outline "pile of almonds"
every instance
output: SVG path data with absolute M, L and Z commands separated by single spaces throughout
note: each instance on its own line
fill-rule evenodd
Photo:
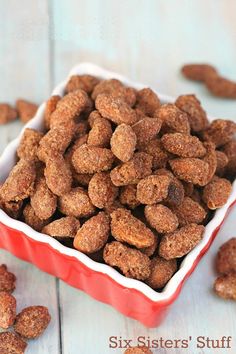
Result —
M 148 87 L 138 90 L 126 86 L 117 79 L 104 80 L 90 75 L 76 75 L 71 77 L 65 88 L 64 97 L 53 96 L 47 101 L 44 122 L 44 130 L 40 132 L 32 129 L 26 129 L 17 150 L 17 162 L 0 189 L 0 204 L 2 209 L 11 216 L 25 222 L 36 230 L 55 238 L 66 245 L 74 248 L 88 255 L 93 259 L 107 264 L 119 270 L 123 275 L 143 281 L 155 289 L 162 289 L 177 270 L 181 259 L 193 249 L 202 239 L 205 225 L 211 218 L 214 210 L 223 206 L 231 193 L 231 182 L 236 176 L 236 141 L 234 137 L 236 126 L 234 122 L 224 119 L 216 119 L 210 123 L 200 101 L 193 95 L 180 95 L 173 104 L 162 104 L 156 93 Z
M 0 332 L 0 354 L 23 354 L 27 346 L 26 339 L 33 339 L 39 337 L 47 327 L 51 319 L 50 315 L 47 308 L 43 306 L 31 306 L 24 309 L 17 315 L 16 308 L 17 305 L 15 297 L 11 293 L 14 291 L 16 278 L 14 274 L 8 271 L 6 265 L 1 265 L 0 268 L 0 328 L 5 331 Z

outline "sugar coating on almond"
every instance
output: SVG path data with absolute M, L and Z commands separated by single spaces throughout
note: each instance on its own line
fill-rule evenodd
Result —
M 176 230 L 179 224 L 177 216 L 167 207 L 161 204 L 156 204 L 152 205 L 146 205 L 144 211 L 146 219 L 151 226 L 152 227 L 159 233 L 165 233 L 172 232 Z
M 231 238 L 231 239 L 223 244 L 220 248 L 217 255 L 216 260 L 216 268 L 218 273 L 221 274 L 226 274 L 232 272 L 236 272 L 236 238 Z
M 154 204 L 162 201 L 167 198 L 168 194 L 169 187 L 171 180 L 171 178 L 167 176 L 164 176 L 150 175 L 139 182 L 137 186 L 137 199 L 143 204 Z
M 48 187 L 44 175 L 36 180 L 34 190 L 31 196 L 31 200 L 30 201 L 36 215 L 42 220 L 48 219 L 53 215 L 56 210 L 57 206 L 57 199 L 56 195 L 54 195 Z
M 113 267 L 118 267 L 121 271 L 126 277 L 132 278 L 140 280 L 146 280 L 150 274 L 150 268 L 151 262 L 148 256 L 147 256 L 140 251 L 136 249 L 128 247 L 117 241 L 112 242 L 105 245 L 103 256 L 106 263 Z
M 196 158 L 177 158 L 179 159 L 170 160 L 170 164 L 171 168 L 174 173 L 178 178 L 187 182 L 202 186 L 206 185 L 208 181 L 209 170 L 209 166 L 208 163 L 200 159 Z
M 58 207 L 61 212 L 62 213 L 68 216 L 72 216 L 80 218 L 81 217 L 88 217 L 94 214 L 95 210 L 95 208 L 91 202 L 91 201 L 88 195 L 87 191 L 80 187 L 76 187 L 74 188 L 73 188 L 67 193 L 61 196 L 59 199 Z
M 186 113 L 187 113 L 191 129 L 194 132 L 198 132 L 203 130 L 207 128 L 209 124 L 206 114 L 206 113 L 203 109 L 200 102 L 196 97 L 195 95 L 183 95 L 178 97 L 175 103 L 177 107 Z
M 155 256 L 151 261 L 151 273 L 147 280 L 146 281 L 147 284 L 154 289 L 159 289 L 164 287 L 171 278 L 173 275 L 177 270 L 177 263 L 176 259 L 166 260 L 165 259 L 158 256 Z
M 18 335 L 12 332 L 3 332 L 1 333 L 0 334 L 0 352 L 3 354 L 24 354 L 27 346 L 27 343 Z
M 140 205 L 140 203 L 137 198 L 136 193 L 137 195 L 137 186 L 135 185 L 126 185 L 128 186 L 121 187 L 120 192 L 119 201 L 120 199 L 121 204 L 126 205 L 131 209 L 134 209 Z
M 145 152 L 153 157 L 153 169 L 157 169 L 166 167 L 167 163 L 169 159 L 169 155 L 168 153 L 163 147 L 161 143 L 160 139 L 155 138 L 147 143 L 148 144 L 143 145 L 139 150 Z
M 51 219 L 45 219 L 43 220 L 38 217 L 35 213 L 35 212 L 30 203 L 27 203 L 23 211 L 23 219 L 26 223 L 27 224 L 37 231 L 41 232 L 40 231 L 44 228 L 43 227 L 49 223 L 50 223 Z
M 67 93 L 70 92 L 80 89 L 84 91 L 89 94 L 93 91 L 96 85 L 98 85 L 99 81 L 99 79 L 94 76 L 86 74 L 84 75 L 72 75 L 66 85 L 65 90 Z
M 159 118 L 162 122 L 162 130 L 172 132 L 177 132 L 185 134 L 190 134 L 190 126 L 187 114 L 179 109 L 176 105 L 172 104 L 163 104 L 155 113 L 155 117 Z
M 10 173 L 6 180 L 1 188 L 1 198 L 5 201 L 17 201 L 25 199 L 30 196 L 33 190 L 36 174 L 35 164 L 27 160 L 21 159 L 13 168 Z
M 102 248 L 103 248 L 107 241 L 109 236 L 110 230 L 110 220 L 108 215 L 104 212 L 99 212 L 97 215 L 92 217 L 83 224 L 81 228 L 77 232 L 74 241 L 74 247 L 80 251 L 87 253 L 92 253 L 96 252 Z
M 6 329 L 12 326 L 15 320 L 16 316 L 16 299 L 12 295 L 5 291 L 0 291 L 0 327 Z
M 158 97 L 154 91 L 149 88 L 145 88 L 140 90 L 137 92 L 137 100 L 136 105 L 135 107 L 140 110 L 146 115 L 152 117 L 153 117 L 155 112 L 160 106 L 160 101 Z
M 44 117 L 44 121 L 46 129 L 49 129 L 50 127 L 50 120 L 52 113 L 56 110 L 57 104 L 60 101 L 61 97 L 62 96 L 57 95 L 53 95 L 48 99 L 46 103 Z
M 213 74 L 217 74 L 217 72 L 215 68 L 211 65 L 207 64 L 185 64 L 181 69 L 182 74 L 187 78 L 191 80 L 198 81 L 203 81 L 203 83 L 206 79 L 208 77 Z
M 53 193 L 54 194 L 58 196 L 62 196 L 63 195 L 71 190 L 72 182 L 72 173 L 69 165 L 65 160 L 62 155 L 58 155 L 53 159 L 51 159 L 49 163 L 46 164 L 46 169 L 45 167 L 44 174 L 46 179 L 46 183 L 48 187 Z
M 172 233 L 165 234 L 161 240 L 159 248 L 159 255 L 167 260 L 178 258 L 182 257 L 188 253 L 201 241 L 203 235 L 204 229 L 204 225 L 190 224 L 185 226 L 184 226 L 177 230 Z
M 72 156 L 72 163 L 75 169 L 79 173 L 84 173 L 91 174 L 99 172 L 110 170 L 114 161 L 114 156 L 110 149 L 92 146 L 84 144 L 75 150 Z
M 100 147 L 109 147 L 110 143 L 110 140 L 113 132 L 112 131 L 111 123 L 106 119 L 104 118 L 97 118 L 94 122 L 92 128 L 89 132 L 87 141 L 88 145 Z
M 33 160 L 37 160 L 37 152 L 39 145 L 40 140 L 42 139 L 43 135 L 42 133 L 35 130 L 34 129 L 26 128 L 22 137 L 20 141 L 20 143 L 17 149 L 17 154 L 20 159 Z
M 209 127 L 205 132 L 204 130 L 203 136 L 205 140 L 213 142 L 216 146 L 217 147 L 219 147 L 229 142 L 233 137 L 233 136 L 236 132 L 236 123 L 230 120 L 218 119 L 212 122 Z
M 135 111 L 126 103 L 124 99 L 115 97 L 110 94 L 99 94 L 96 99 L 95 104 L 96 108 L 103 117 L 108 119 L 118 125 L 124 123 L 130 125 L 134 124 L 137 120 L 137 117 Z
M 173 210 L 177 216 L 180 224 L 182 226 L 188 224 L 194 223 L 198 224 L 203 223 L 204 220 L 207 214 L 206 210 L 197 202 L 193 200 L 193 199 L 189 197 L 185 197 L 183 201 L 180 205 L 173 208 Z
M 161 128 L 162 121 L 161 120 L 157 118 L 152 118 L 146 117 L 140 120 L 132 126 L 133 129 L 137 138 L 137 147 L 140 148 L 145 144 L 146 144 L 157 136 Z
M 113 169 L 110 173 L 111 179 L 114 185 L 118 186 L 122 186 L 132 184 L 137 184 L 139 180 L 151 174 L 152 170 L 152 156 L 142 152 L 139 152 L 135 153 L 132 159 L 125 163 L 119 165 Z
M 217 164 L 216 169 L 216 173 L 218 176 L 222 176 L 225 172 L 225 168 L 228 164 L 229 160 L 228 156 L 222 151 L 216 150 L 216 158 Z
M 93 205 L 101 209 L 107 206 L 112 204 L 116 198 L 118 194 L 118 188 L 112 183 L 109 172 L 102 172 L 94 174 L 89 183 L 88 188 L 88 194 L 90 198 Z
M 87 93 L 84 91 L 79 89 L 74 91 L 73 91 L 64 96 L 57 104 L 56 108 L 52 114 L 51 113 L 50 122 L 50 127 L 58 126 L 62 123 L 68 122 L 73 120 L 83 112 L 87 107 L 89 103 L 89 99 Z
M 217 177 L 214 177 L 211 182 L 204 187 L 203 193 L 202 197 L 204 201 L 209 209 L 214 210 L 223 206 L 227 201 L 230 195 L 232 190 L 232 186 L 230 182 L 226 179 Z
M 132 157 L 136 147 L 137 138 L 135 133 L 131 126 L 130 126 L 126 124 L 120 124 L 115 130 L 111 138 L 111 149 L 114 155 L 119 159 L 124 162 L 125 162 L 129 161 Z
M 80 224 L 79 220 L 72 216 L 66 216 L 68 217 L 63 217 L 54 221 L 43 227 L 42 232 L 50 236 L 59 238 L 63 238 L 67 237 L 74 238 L 80 226 Z
M 15 332 L 16 332 L 23 337 L 29 339 L 33 339 L 38 337 L 45 331 L 48 326 L 51 319 L 51 317 L 49 313 L 47 308 L 43 306 L 31 306 L 24 309 L 17 315 L 15 325 L 14 323 L 14 328 Z
M 232 300 L 236 301 L 236 273 L 228 273 L 217 278 L 214 284 L 214 289 L 217 295 L 223 298 L 228 300 Z
M 207 163 L 208 165 L 208 172 L 207 183 L 210 182 L 214 175 L 216 171 L 217 165 L 217 160 L 215 146 L 212 142 L 205 142 L 204 145 L 206 149 L 206 154 L 203 158 L 203 161 Z
M 127 243 L 138 248 L 145 248 L 153 245 L 155 236 L 151 230 L 140 220 L 132 215 L 130 211 L 126 209 L 121 209 L 121 208 L 112 212 L 111 217 L 111 233 L 114 238 L 118 241 Z
M 165 134 L 161 139 L 161 141 L 165 149 L 172 153 L 181 157 L 202 157 L 206 154 L 206 150 L 202 142 L 195 136 L 188 135 L 186 134 L 177 133 L 173 133 L 171 134 Z

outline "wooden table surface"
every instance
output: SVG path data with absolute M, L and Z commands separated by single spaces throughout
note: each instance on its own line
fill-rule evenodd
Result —
M 180 76 L 179 69 L 184 62 L 205 61 L 215 64 L 223 74 L 236 79 L 236 2 L 232 0 L 148 0 L 56 0 L 0 0 L 0 102 L 5 101 L 14 102 L 17 97 L 24 97 L 39 103 L 47 98 L 55 84 L 65 77 L 72 65 L 84 61 L 90 61 L 126 75 L 135 80 L 143 82 L 164 93 L 175 96 L 184 93 L 196 93 L 209 113 L 213 116 L 236 119 L 236 101 L 217 99 L 209 95 L 201 85 L 186 81 Z M 149 330 L 135 321 L 126 318 L 108 306 L 97 302 L 78 290 L 72 288 L 55 278 L 43 273 L 31 265 L 17 259 L 4 251 L 0 251 L 0 263 L 6 263 L 17 276 L 17 288 L 15 294 L 18 300 L 18 311 L 28 305 L 43 304 L 49 307 L 52 317 L 52 321 L 48 329 L 40 339 L 30 343 L 27 354 L 100 354 L 123 353 L 120 349 L 109 349 L 109 336 L 115 336 L 134 340 L 140 335 L 156 339 L 162 336 L 166 339 L 184 339 L 192 336 L 192 346 L 188 349 L 173 349 L 154 351 L 154 353 L 180 354 L 185 353 L 227 354 L 236 352 L 236 303 L 220 301 L 212 292 L 212 284 L 216 275 L 213 269 L 213 261 L 218 247 L 227 239 L 236 235 L 235 225 L 236 209 L 234 207 L 212 247 L 184 288 L 166 320 L 161 327 Z M 195 340 L 198 335 L 220 340 L 222 336 L 233 336 L 233 345 L 231 349 L 196 349 Z M 1 151 L 18 133 L 21 128 L 20 122 L 0 127 L 0 147 Z

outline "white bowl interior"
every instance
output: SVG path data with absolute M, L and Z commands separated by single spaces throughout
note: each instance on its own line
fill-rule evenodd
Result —
M 40 233 L 36 231 L 26 224 L 20 221 L 10 218 L 4 211 L 0 210 L 0 221 L 4 224 L 10 227 L 23 232 L 32 239 L 50 244 L 56 250 L 63 254 L 74 257 L 85 264 L 89 268 L 108 275 L 118 283 L 127 288 L 134 288 L 138 290 L 153 301 L 157 301 L 166 300 L 174 295 L 179 285 L 191 268 L 196 259 L 208 242 L 213 232 L 222 222 L 230 205 L 236 200 L 236 180 L 233 184 L 233 190 L 226 204 L 216 212 L 211 221 L 207 224 L 202 241 L 184 258 L 179 269 L 164 288 L 162 292 L 157 292 L 142 282 L 134 279 L 126 278 L 110 266 L 96 262 L 91 259 L 86 255 L 76 250 L 64 246 L 50 236 Z M 41 130 L 42 126 L 45 104 L 44 102 L 39 108 L 34 118 L 25 125 L 18 137 L 9 144 L 4 151 L 0 159 L 0 183 L 6 179 L 16 160 L 16 150 L 23 132 L 27 128 L 32 128 L 37 130 Z M 124 83 L 138 89 L 148 86 L 143 84 L 134 82 L 121 75 L 114 72 L 108 71 L 100 67 L 90 63 L 81 63 L 73 68 L 70 72 L 66 80 L 56 86 L 52 93 L 54 95 L 63 95 L 65 85 L 71 75 L 82 74 L 90 74 L 104 79 L 115 78 L 120 80 Z M 163 103 L 170 102 L 174 102 L 174 98 L 156 92 Z

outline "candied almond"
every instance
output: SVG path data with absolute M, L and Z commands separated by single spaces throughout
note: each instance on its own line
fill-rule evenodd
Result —
M 120 194 L 119 199 L 121 203 L 121 204 L 126 205 L 131 209 L 135 209 L 136 207 L 140 205 L 140 203 L 137 199 L 136 195 L 137 191 L 137 186 L 135 185 L 126 185 L 128 186 L 123 186 L 120 191 Z
M 23 337 L 29 339 L 33 339 L 40 336 L 45 330 L 48 326 L 51 319 L 51 317 L 49 313 L 47 308 L 43 306 L 31 306 L 24 309 L 17 315 L 15 325 L 14 323 L 14 328 L 15 332 L 16 332 Z
M 231 239 L 224 243 L 220 248 L 217 255 L 216 262 L 216 268 L 218 273 L 221 274 L 226 274 L 231 272 L 235 272 L 236 274 L 236 238 L 231 238 Z
M 159 233 L 165 233 L 172 232 L 176 230 L 178 226 L 178 219 L 176 215 L 167 207 L 163 205 L 159 204 L 156 204 L 152 205 L 146 205 L 144 211 L 146 219 L 151 226 L 152 227 Z
M 159 255 L 165 259 L 168 260 L 182 257 L 188 253 L 201 241 L 203 234 L 204 230 L 204 226 L 192 223 L 182 227 L 171 233 L 165 234 L 161 240 L 159 248 Z
M 162 121 L 160 119 L 156 118 L 145 117 L 133 125 L 132 128 L 137 138 L 137 148 L 141 148 L 144 144 L 146 144 L 157 136 L 161 128 Z
M 110 140 L 113 132 L 112 131 L 111 123 L 106 119 L 104 118 L 98 118 L 94 121 L 92 129 L 89 131 L 88 135 L 87 144 L 90 145 L 100 147 L 109 147 L 110 143 Z
M 88 96 L 86 92 L 80 89 L 78 89 L 67 94 L 62 98 L 58 102 L 56 108 L 50 117 L 50 127 L 58 126 L 62 123 L 69 122 L 67 121 L 73 120 L 77 117 L 84 111 L 85 111 L 89 104 L 89 100 Z
M 116 198 L 118 194 L 118 188 L 112 183 L 109 172 L 102 172 L 94 174 L 89 183 L 88 188 L 88 194 L 90 198 L 93 205 L 101 209 L 107 206 L 112 204 Z
M 81 173 L 92 174 L 98 172 L 110 170 L 114 161 L 114 156 L 110 149 L 92 146 L 84 144 L 77 148 L 74 152 L 72 156 L 72 163 L 77 173 Z
M 121 98 L 116 98 L 111 95 L 103 94 L 99 94 L 96 99 L 95 104 L 96 108 L 103 117 L 108 119 L 118 125 L 124 123 L 130 125 L 136 123 L 137 119 L 136 112 Z
M 22 200 L 18 201 L 4 201 L 0 199 L 0 208 L 9 216 L 15 219 L 17 219 L 20 217 L 22 210 L 23 202 Z
M 150 229 L 140 220 L 132 215 L 130 211 L 126 209 L 119 208 L 112 212 L 111 217 L 111 233 L 114 238 L 118 241 L 127 243 L 138 248 L 145 248 L 153 245 L 155 237 L 156 237 Z
M 53 194 L 46 184 L 46 180 L 44 176 L 37 178 L 35 185 L 34 190 L 31 196 L 30 201 L 31 205 L 34 210 L 35 214 L 42 220 L 48 219 L 53 215 L 56 210 L 57 206 L 57 196 Z
M 10 173 L 0 190 L 1 198 L 4 201 L 17 201 L 25 199 L 30 196 L 33 190 L 36 176 L 36 172 L 35 165 L 32 161 L 21 159 L 13 168 Z
M 180 109 L 186 113 L 187 113 L 191 129 L 194 132 L 198 132 L 206 129 L 209 123 L 207 118 L 206 113 L 203 109 L 200 102 L 196 97 L 195 95 L 182 95 L 177 98 L 177 99 L 175 103 L 176 106 Z
M 176 259 L 167 260 L 158 256 L 155 256 L 151 261 L 151 272 L 150 276 L 146 279 L 146 283 L 151 287 L 154 289 L 158 289 L 163 288 L 172 277 L 173 275 L 177 270 L 177 264 Z
M 17 111 L 12 107 L 9 104 L 5 103 L 0 103 L 0 124 L 5 124 L 14 120 L 17 118 Z
M 205 81 L 206 86 L 211 93 L 215 96 L 220 97 L 234 99 L 236 98 L 236 82 L 233 81 L 223 77 L 217 74 L 208 75 Z
M 99 212 L 98 214 L 92 217 L 84 223 L 80 229 L 78 230 L 74 239 L 74 247 L 80 251 L 88 254 L 96 252 L 102 248 L 103 248 L 107 241 L 109 236 L 110 230 L 110 219 L 108 215 L 104 212 Z
M 16 300 L 14 296 L 5 291 L 0 291 L 0 327 L 6 329 L 12 326 L 15 320 L 16 316 Z
M 178 133 L 174 133 L 172 134 L 166 134 L 162 136 L 161 141 L 165 149 L 171 153 L 172 153 L 181 157 L 202 157 L 206 154 L 206 150 L 203 144 L 197 137 L 189 135 Z
M 225 172 L 225 168 L 228 164 L 229 160 L 227 155 L 222 151 L 216 150 L 216 158 L 217 162 L 216 173 L 218 176 L 222 176 Z
M 229 161 L 226 167 L 226 173 L 231 177 L 235 178 L 236 174 L 236 140 L 233 140 L 222 146 L 222 150 L 227 156 Z
M 33 129 L 27 128 L 26 128 L 24 132 L 20 141 L 20 143 L 17 149 L 17 154 L 20 159 L 31 160 L 38 160 L 37 156 L 37 152 L 39 145 L 39 143 L 43 136 L 43 133 L 40 132 Z
M 59 203 L 58 207 L 62 214 L 63 214 L 80 218 L 81 217 L 88 217 L 95 213 L 95 208 L 91 202 L 87 192 L 82 188 L 80 187 L 75 187 L 77 188 L 72 188 L 69 192 L 59 197 Z
M 216 146 L 217 147 L 219 147 L 229 142 L 233 137 L 236 132 L 236 123 L 230 120 L 218 119 L 217 119 L 213 121 L 212 122 L 208 128 L 208 129 L 203 132 L 203 136 L 204 140 L 213 142 Z
M 139 182 L 137 186 L 137 199 L 143 204 L 154 204 L 162 201 L 167 198 L 168 194 L 169 186 L 170 186 L 171 178 L 167 176 L 163 176 L 151 175 L 147 177 L 146 177 Z
M 187 78 L 191 80 L 197 81 L 201 81 L 205 82 L 206 78 L 210 76 L 210 75 L 217 74 L 217 70 L 211 65 L 207 64 L 187 64 L 183 66 L 181 70 L 182 74 Z
M 1 264 L 3 265 L 0 265 L 0 291 L 5 291 L 11 293 L 15 288 L 15 286 L 16 278 L 14 274 L 8 271 L 7 267 L 5 264 Z
M 60 238 L 69 237 L 74 238 L 80 226 L 80 224 L 79 220 L 72 216 L 66 216 L 68 217 L 63 217 L 54 221 L 43 227 L 42 232 L 48 235 L 53 237 Z
M 207 215 L 206 211 L 200 204 L 189 197 L 185 197 L 183 201 L 180 205 L 173 208 L 174 213 L 177 215 L 179 222 L 180 226 L 185 226 L 183 225 L 194 223 L 199 224 L 203 222 Z
M 204 161 L 197 158 L 176 158 L 178 159 L 170 160 L 169 162 L 172 170 L 176 176 L 180 179 L 190 183 L 196 184 L 200 186 L 203 186 L 207 184 L 208 180 L 209 171 L 209 167 L 208 163 Z
M 3 332 L 1 333 L 0 334 L 0 350 L 1 354 L 24 354 L 27 346 L 27 343 L 18 335 L 12 332 Z
M 169 157 L 169 155 L 165 149 L 163 147 L 160 139 L 154 139 L 149 142 L 141 147 L 139 150 L 145 152 L 153 157 L 153 161 L 152 166 L 153 164 L 153 169 L 163 168 L 166 167 Z
M 152 117 L 157 109 L 159 108 L 161 104 L 159 99 L 157 95 L 154 91 L 149 88 L 143 88 L 137 92 L 137 100 L 135 108 L 140 110 L 144 112 L 145 115 L 150 116 Z
M 217 295 L 225 299 L 228 299 L 236 301 L 236 273 L 231 273 L 223 275 L 222 275 L 216 279 L 214 286 L 214 289 Z
M 232 186 L 230 182 L 226 179 L 215 176 L 211 181 L 211 182 L 204 187 L 203 194 L 202 196 L 203 200 L 206 204 L 209 209 L 214 210 L 223 206 L 227 201 L 230 195 L 232 190 Z
M 50 122 L 51 114 L 56 110 L 57 104 L 61 98 L 61 96 L 57 95 L 53 95 L 48 99 L 46 103 L 44 117 L 44 121 L 46 129 L 49 129 L 50 127 Z
M 185 134 L 190 134 L 190 126 L 188 118 L 188 115 L 177 107 L 176 105 L 172 104 L 163 104 L 155 113 L 155 117 L 159 118 L 162 122 L 162 128 L 169 131 L 173 132 L 177 132 Z
M 58 155 L 54 157 L 55 158 L 47 162 L 46 167 L 44 171 L 44 174 L 46 179 L 46 183 L 48 187 L 52 192 L 53 193 L 58 196 L 61 196 L 70 191 L 72 183 L 72 173 L 69 165 L 61 155 Z
M 19 98 L 16 102 L 16 106 L 19 116 L 20 120 L 24 123 L 26 123 L 33 118 L 37 111 L 38 107 L 39 106 L 34 103 L 30 102 L 26 100 L 20 99 Z
M 97 84 L 98 86 L 98 84 L 100 80 L 94 76 L 85 74 L 86 75 L 72 75 L 66 85 L 65 90 L 66 93 L 74 91 L 80 89 L 84 91 L 88 94 L 92 93 L 92 92 Z
M 42 220 L 36 215 L 34 210 L 30 204 L 29 202 L 25 207 L 23 211 L 23 218 L 26 223 L 27 224 L 37 231 L 41 231 L 43 227 L 49 223 L 50 221 L 50 219 L 46 220 Z
M 137 184 L 139 180 L 151 174 L 152 170 L 152 156 L 147 154 L 143 152 L 136 152 L 133 156 L 129 161 L 121 164 L 114 168 L 110 173 L 111 179 L 114 185 L 118 186 L 122 186 L 132 184 Z
M 106 263 L 113 267 L 118 267 L 121 271 L 126 277 L 132 278 L 140 280 L 144 280 L 148 278 L 150 274 L 150 266 L 151 262 L 148 256 L 147 256 L 140 251 L 126 246 L 119 242 L 114 241 L 105 245 L 103 256 Z
M 132 157 L 136 147 L 137 138 L 135 133 L 131 126 L 130 126 L 126 124 L 119 124 L 121 125 L 117 126 L 111 138 L 111 149 L 113 153 L 117 158 L 123 162 L 125 162 L 129 161 Z

